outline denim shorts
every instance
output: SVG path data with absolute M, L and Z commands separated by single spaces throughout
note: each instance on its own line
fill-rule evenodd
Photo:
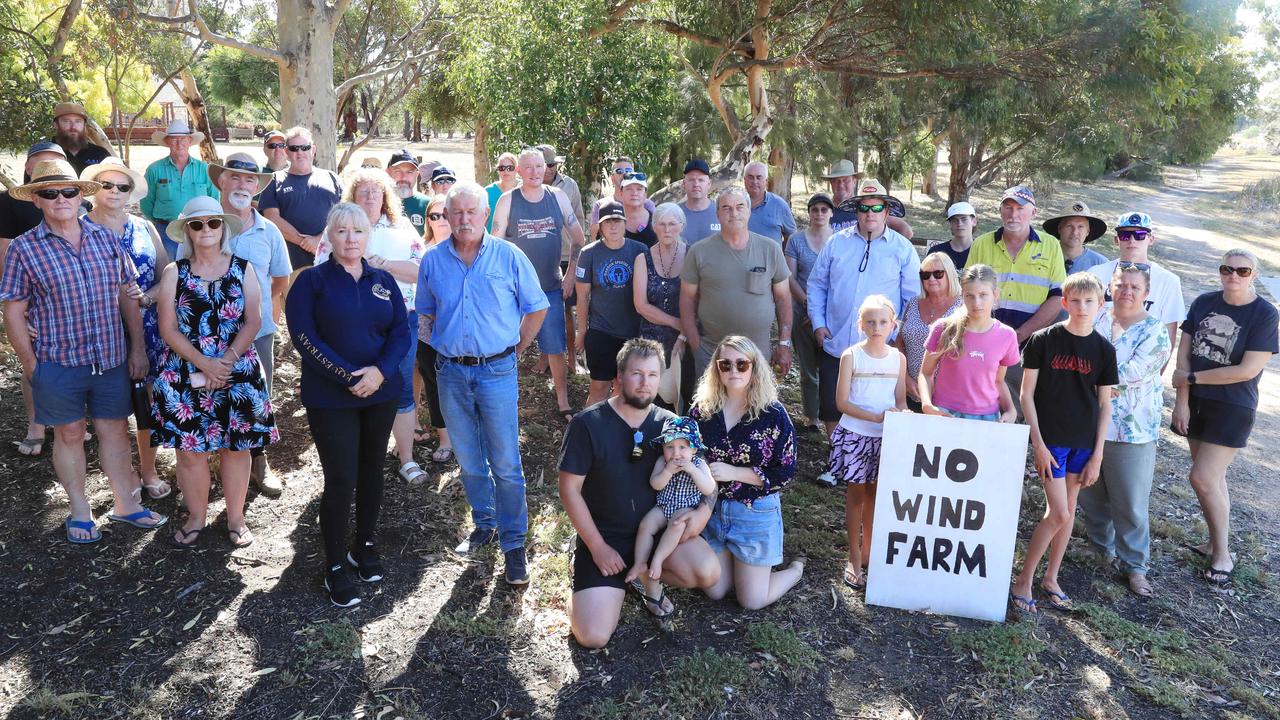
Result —
M 564 317 L 564 301 L 562 291 L 558 289 L 545 294 L 550 304 L 536 337 L 540 354 L 555 355 L 565 354 L 567 347 L 567 342 Z
M 702 535 L 715 553 L 727 550 L 738 560 L 748 565 L 771 567 L 780 563 L 783 558 L 783 523 L 779 493 L 774 493 L 757 499 L 749 506 L 737 500 L 719 499 Z
M 968 419 L 984 421 L 998 422 L 1000 418 L 1000 413 L 998 412 L 983 414 L 966 413 L 949 409 L 939 406 L 939 409 L 944 411 L 948 416 L 961 419 Z
M 1057 478 L 1064 478 L 1068 474 L 1080 474 L 1093 455 L 1093 449 L 1070 448 L 1050 445 L 1046 447 L 1057 463 L 1057 467 L 1052 469 L 1052 477 Z
M 39 362 L 31 379 L 36 422 L 45 425 L 65 425 L 84 419 L 87 407 L 89 417 L 96 419 L 123 419 L 132 414 L 131 385 L 126 362 L 97 375 L 92 374 L 92 366 L 67 367 L 53 362 Z

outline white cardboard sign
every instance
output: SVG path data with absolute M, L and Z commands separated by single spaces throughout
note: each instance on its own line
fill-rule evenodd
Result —
M 907 413 L 887 413 L 885 419 L 866 599 L 871 604 L 1002 622 L 1006 613 L 1029 433 L 1028 426 Z

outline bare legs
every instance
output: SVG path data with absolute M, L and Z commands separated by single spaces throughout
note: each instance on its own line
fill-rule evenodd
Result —
M 1076 499 L 1080 488 L 1079 474 L 1068 474 L 1066 478 L 1051 478 L 1043 483 L 1046 496 L 1046 509 L 1042 520 L 1038 523 L 1028 544 L 1022 570 L 1013 584 L 1013 594 L 1030 599 L 1035 571 L 1046 550 L 1052 548 L 1043 584 L 1047 589 L 1060 593 L 1061 589 L 1057 584 L 1057 575 L 1072 527 Z
M 850 483 L 847 487 L 845 515 L 849 546 L 848 561 L 845 575 L 855 577 L 860 581 L 864 580 L 863 571 L 869 561 L 871 549 L 872 525 L 877 485 L 873 483 L 867 484 Z
M 1238 453 L 1237 449 L 1191 439 L 1189 443 L 1192 462 L 1190 473 L 1190 482 L 1199 500 L 1209 531 L 1208 553 L 1212 569 L 1224 572 L 1232 570 L 1234 565 L 1229 549 L 1229 533 L 1230 501 L 1226 478 L 1227 468 Z
M 189 532 L 203 529 L 207 522 L 210 486 L 209 453 L 189 452 L 178 450 L 176 454 L 177 466 L 177 480 L 188 516 L 181 530 L 187 534 L 180 533 L 175 536 L 175 543 L 188 544 L 196 540 Z M 244 509 L 248 488 L 251 459 L 249 451 L 236 451 L 222 450 L 218 452 L 220 460 L 220 474 L 226 506 L 228 530 L 243 534 L 247 529 L 244 516 Z
M 726 550 L 718 554 L 717 558 L 721 568 L 720 579 L 705 593 L 713 599 L 723 599 L 732 588 L 740 606 L 747 610 L 757 610 L 775 602 L 800 581 L 805 564 L 799 560 L 795 560 L 782 570 L 774 572 L 771 567 L 749 565 L 735 558 Z

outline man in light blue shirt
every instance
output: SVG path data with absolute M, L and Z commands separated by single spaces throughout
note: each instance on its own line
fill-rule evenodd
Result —
M 744 170 L 744 185 L 750 198 L 752 207 L 748 228 L 751 232 L 770 238 L 781 245 L 785 245 L 786 240 L 796 232 L 797 226 L 789 204 L 779 196 L 767 191 L 768 167 L 762 162 L 750 162 Z
M 438 354 L 435 366 L 441 410 L 450 433 L 476 529 L 454 551 L 467 557 L 498 538 L 505 558 L 505 581 L 519 586 L 528 582 L 525 542 L 528 524 L 525 483 L 519 449 L 517 357 L 534 339 L 550 305 L 531 262 L 514 244 L 484 232 L 488 212 L 487 193 L 477 183 L 458 183 L 449 191 L 445 205 L 452 237 L 428 250 L 420 263 L 416 310 L 430 327 L 429 342 Z
M 919 258 L 911 242 L 886 226 L 891 197 L 876 179 L 860 180 L 856 197 L 857 225 L 834 234 L 818 256 L 811 271 L 807 286 L 809 315 L 816 338 L 824 350 L 820 358 L 819 377 L 820 417 L 830 434 L 841 415 L 835 402 L 840 356 L 844 350 L 863 338 L 857 319 L 858 311 L 863 301 L 870 295 L 879 294 L 886 296 L 895 306 L 900 318 L 908 301 L 920 293 Z

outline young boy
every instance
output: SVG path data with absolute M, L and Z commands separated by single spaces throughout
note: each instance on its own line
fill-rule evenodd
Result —
M 645 515 L 637 531 L 634 565 L 627 579 L 643 574 L 654 543 L 654 536 L 666 527 L 647 567 L 649 579 L 656 580 L 661 579 L 663 562 L 678 546 L 686 528 L 687 514 L 707 497 L 715 496 L 718 488 L 705 462 L 698 456 L 698 452 L 704 450 L 698 425 L 689 417 L 672 417 L 665 422 L 661 433 L 655 440 L 663 445 L 663 457 L 657 460 L 650 481 L 652 488 L 658 492 L 656 506 Z
M 1051 607 L 1068 612 L 1073 603 L 1058 583 L 1058 573 L 1070 538 L 1079 490 L 1098 480 L 1111 412 L 1110 393 L 1118 378 L 1114 346 L 1092 328 L 1104 301 L 1104 290 L 1095 276 L 1083 271 L 1067 277 L 1062 286 L 1062 304 L 1069 318 L 1039 331 L 1031 336 L 1023 352 L 1024 370 L 1020 395 L 1032 442 L 1034 463 L 1044 486 L 1047 510 L 1028 543 L 1023 568 L 1012 588 L 1011 599 L 1022 612 L 1036 613 L 1036 603 L 1032 596 L 1033 576 L 1042 556 L 1049 550 L 1048 562 L 1041 586 Z

